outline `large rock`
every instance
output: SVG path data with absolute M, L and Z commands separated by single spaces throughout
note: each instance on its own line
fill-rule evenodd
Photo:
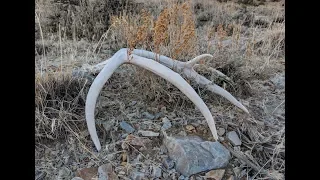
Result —
M 204 171 L 223 168 L 227 166 L 229 161 L 231 157 L 230 153 L 223 145 L 218 142 L 204 141 L 199 137 L 195 136 L 191 137 L 169 137 L 165 136 L 164 141 L 165 146 L 167 147 L 170 158 L 174 160 L 176 165 L 176 170 L 184 176 L 188 176 Z

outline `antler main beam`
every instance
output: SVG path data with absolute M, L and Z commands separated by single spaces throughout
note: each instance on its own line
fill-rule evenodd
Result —
M 195 81 L 196 83 L 212 92 L 221 96 L 225 98 L 233 104 L 242 110 L 247 113 L 249 113 L 246 107 L 245 107 L 234 97 L 227 91 L 222 88 L 198 73 L 193 69 L 194 65 L 201 59 L 205 57 L 211 57 L 213 56 L 209 54 L 205 54 L 198 56 L 191 60 L 186 62 L 182 62 L 168 57 L 144 50 L 135 49 L 132 51 L 132 55 L 133 54 L 150 59 L 152 59 L 159 62 L 169 68 L 184 75 L 187 79 Z M 100 72 L 102 68 L 106 65 L 109 60 L 106 60 L 94 66 L 90 66 L 84 67 L 84 70 L 92 73 L 96 73 Z M 124 48 L 120 50 L 123 50 L 127 48 Z
M 160 76 L 173 84 L 187 96 L 198 108 L 204 116 L 207 121 L 209 127 L 214 138 L 217 140 L 218 138 L 214 120 L 207 106 L 195 91 L 180 75 L 169 68 L 161 64 L 154 60 L 147 58 L 138 56 L 134 51 L 132 55 L 128 56 L 126 48 L 120 50 L 113 56 L 108 60 L 95 66 L 95 67 L 90 70 L 95 71 L 100 68 L 103 67 L 103 68 L 93 82 L 89 90 L 86 101 L 86 105 L 85 110 L 87 126 L 88 126 L 89 133 L 98 151 L 101 149 L 100 142 L 97 135 L 95 124 L 95 120 L 94 115 L 96 103 L 98 96 L 102 88 L 106 82 L 111 76 L 116 69 L 120 66 L 125 63 L 129 63 L 137 65 L 150 71 Z

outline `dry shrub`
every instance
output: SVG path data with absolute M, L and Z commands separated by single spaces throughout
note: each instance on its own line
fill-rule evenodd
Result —
M 154 42 L 155 52 L 162 54 L 168 55 L 175 59 L 178 59 L 183 61 L 188 60 L 185 58 L 190 58 L 196 55 L 197 49 L 197 40 L 195 26 L 195 19 L 190 0 L 181 4 L 176 4 L 168 5 L 159 16 L 155 24 L 154 38 Z M 162 47 L 165 46 L 166 48 Z
M 172 57 L 174 59 L 178 59 L 182 61 L 186 61 L 195 56 L 197 52 L 197 40 L 195 28 L 195 23 L 190 1 L 179 4 L 179 3 L 168 4 L 159 15 L 154 24 L 153 38 L 154 52 Z M 165 102 L 169 102 L 178 101 L 178 99 L 186 99 L 184 96 L 177 92 L 178 89 L 160 77 L 152 75 L 150 72 L 144 71 L 140 71 L 138 77 L 139 81 L 141 82 L 140 84 L 145 91 L 147 91 L 147 96 L 154 100 L 165 99 Z M 179 95 L 180 95 L 175 97 L 172 95 Z
M 111 25 L 109 30 L 110 34 L 110 39 L 118 39 L 117 48 L 125 47 L 151 50 L 151 51 L 184 61 L 194 57 L 197 53 L 197 41 L 193 11 L 190 1 L 182 3 L 167 4 L 160 13 L 157 18 L 153 17 L 150 11 L 143 10 L 137 15 L 124 13 L 119 16 L 111 16 Z M 179 90 L 163 79 L 146 70 L 135 67 L 137 73 L 136 78 L 137 83 L 140 87 L 143 93 L 143 96 L 150 101 L 156 101 L 165 99 L 165 102 L 173 102 L 175 98 L 171 95 L 176 93 L 172 92 Z
M 51 139 L 64 138 L 68 133 L 74 134 L 79 133 L 85 123 L 83 123 L 84 119 L 85 93 L 88 89 L 86 80 L 77 78 L 77 79 L 71 77 L 71 75 L 67 73 L 53 73 L 40 76 L 36 76 L 35 85 L 35 135 L 38 140 L 47 139 Z

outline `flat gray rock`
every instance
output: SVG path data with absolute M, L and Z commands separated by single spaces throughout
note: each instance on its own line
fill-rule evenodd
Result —
M 70 180 L 83 180 L 83 179 L 79 177 L 75 177 Z
M 225 132 L 225 129 L 223 128 L 219 128 L 217 132 L 219 136 L 223 136 Z
M 226 136 L 227 138 L 231 143 L 232 144 L 235 146 L 239 146 L 241 145 L 241 141 L 236 132 L 235 131 L 232 131 L 228 132 Z
M 165 137 L 164 143 L 168 150 L 170 158 L 175 161 L 176 169 L 179 172 L 184 176 L 188 177 L 193 174 L 214 169 L 218 169 L 226 167 L 231 157 L 230 153 L 223 145 L 218 142 L 204 141 L 200 138 L 195 136 L 196 137 Z
M 152 131 L 148 131 L 140 130 L 137 132 L 143 136 L 148 137 L 154 137 L 159 136 L 159 133 L 154 132 Z
M 134 132 L 135 129 L 130 125 L 124 121 L 121 121 L 120 123 L 120 127 L 128 133 L 130 133 Z

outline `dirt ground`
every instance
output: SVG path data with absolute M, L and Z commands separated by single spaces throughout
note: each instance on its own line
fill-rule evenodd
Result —
M 71 1 L 36 0 L 35 60 L 36 64 L 36 110 L 35 179 L 71 179 L 77 175 L 77 171 L 83 168 L 96 168 L 104 164 L 110 163 L 118 179 L 129 179 L 135 171 L 143 172 L 146 179 L 154 179 L 152 167 L 161 167 L 168 154 L 162 142 L 164 136 L 142 138 L 138 131 L 142 129 L 159 133 L 165 117 L 171 121 L 172 127 L 166 131 L 169 136 L 189 136 L 196 135 L 206 140 L 212 141 L 212 135 L 202 114 L 187 97 L 171 84 L 147 71 L 132 65 L 123 65 L 113 74 L 104 87 L 98 99 L 96 110 L 96 120 L 98 135 L 102 144 L 102 150 L 97 152 L 87 130 L 84 113 L 86 95 L 93 80 L 86 78 L 77 78 L 72 76 L 72 71 L 86 64 L 94 65 L 107 59 L 122 47 L 128 47 L 127 39 L 122 39 L 119 27 L 113 26 L 108 13 L 104 13 L 111 7 L 98 0 L 94 1 L 83 1 L 79 4 Z M 284 179 L 285 153 L 285 98 L 284 11 L 283 1 L 276 2 L 264 1 L 229 1 L 223 2 L 203 0 L 196 2 L 192 0 L 197 41 L 195 55 L 209 53 L 215 56 L 195 69 L 196 71 L 230 92 L 250 111 L 248 115 L 221 97 L 190 82 L 193 87 L 209 108 L 215 120 L 217 129 L 222 128 L 226 131 L 221 137 L 227 144 L 226 133 L 232 131 L 237 132 L 242 142 L 240 147 L 230 147 L 261 169 L 257 171 L 241 159 L 233 156 L 225 170 L 223 179 L 273 179 L 262 172 L 267 171 L 276 179 Z M 143 2 L 135 0 L 128 7 L 133 6 L 146 9 L 156 18 L 166 5 L 165 1 L 153 1 Z M 130 136 L 119 126 L 122 121 L 129 123 L 135 130 L 132 134 L 136 137 L 141 137 L 143 142 L 149 142 L 144 146 L 134 146 L 126 142 Z M 162 168 L 162 175 L 157 179 L 187 179 L 173 169 Z M 228 76 L 232 82 L 216 79 L 207 68 L 211 66 Z M 210 28 L 214 27 L 218 29 L 219 25 L 223 25 L 225 34 L 222 39 L 216 31 L 213 36 L 209 37 Z M 122 17 L 123 5 L 119 0 L 120 4 L 112 4 L 119 9 L 112 13 Z M 192 176 L 188 179 L 206 179 L 206 171 Z M 169 45 L 160 50 L 167 56 L 172 56 Z M 184 61 L 195 56 L 187 54 L 178 59 Z M 128 10 L 127 14 L 133 13 L 136 18 L 137 13 Z M 151 50 L 143 45 L 139 48 Z M 239 43 L 235 45 L 235 37 Z M 238 24 L 241 28 L 237 31 Z M 88 23 L 85 27 L 84 22 Z

